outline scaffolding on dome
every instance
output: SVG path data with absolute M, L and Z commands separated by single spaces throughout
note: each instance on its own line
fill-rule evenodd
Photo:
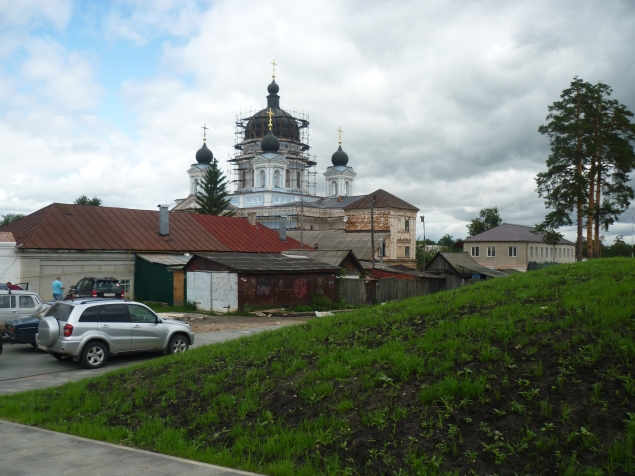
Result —
M 285 154 L 290 166 L 289 169 L 298 170 L 304 164 L 304 173 L 301 180 L 303 186 L 299 187 L 296 179 L 288 179 L 284 187 L 292 189 L 292 193 L 298 193 L 304 188 L 304 195 L 317 195 L 317 182 L 316 157 L 310 154 L 309 135 L 309 114 L 292 110 L 287 112 L 298 126 L 299 136 L 299 142 L 286 139 L 281 139 L 281 152 Z M 240 111 L 236 116 L 235 127 L 235 135 L 234 156 L 228 159 L 228 171 L 229 181 L 233 186 L 233 192 L 238 193 L 253 186 L 254 174 L 242 173 L 245 169 L 239 165 L 251 159 L 261 152 L 260 145 L 260 139 L 245 139 L 245 132 L 251 119 L 262 110 Z M 272 131 L 276 134 L 275 122 Z M 282 148 L 283 144 L 287 148 Z

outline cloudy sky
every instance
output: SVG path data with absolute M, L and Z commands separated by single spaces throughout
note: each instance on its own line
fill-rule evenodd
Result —
M 464 238 L 466 224 L 481 208 L 497 206 L 505 222 L 532 225 L 541 221 L 546 210 L 535 192 L 534 176 L 543 169 L 549 151 L 548 140 L 537 133 L 550 105 L 577 75 L 589 82 L 603 81 L 614 88 L 614 97 L 635 111 L 635 3 L 631 0 L 570 0 L 378 1 L 373 0 L 296 2 L 147 0 L 143 1 L 0 0 L 0 213 L 30 213 L 53 202 L 71 203 L 81 194 L 101 197 L 105 205 L 149 209 L 188 195 L 187 170 L 202 142 L 201 125 L 208 124 L 208 144 L 223 166 L 233 150 L 235 113 L 266 104 L 266 87 L 271 78 L 271 60 L 275 59 L 282 106 L 310 113 L 310 143 L 322 173 L 337 147 L 337 127 L 344 128 L 344 147 L 357 174 L 354 193 L 359 194 L 382 188 L 419 207 L 426 216 L 426 236 L 437 240 L 445 233 Z M 606 234 L 609 242 L 616 233 L 631 236 L 631 211 Z M 318 192 L 324 193 L 324 181 L 318 182 Z

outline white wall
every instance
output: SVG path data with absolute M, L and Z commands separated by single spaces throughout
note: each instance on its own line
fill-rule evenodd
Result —
M 19 271 L 20 265 L 19 254 L 16 248 L 16 242 L 0 242 L 0 282 L 5 284 L 8 280 L 14 284 L 20 282 Z
M 238 310 L 238 282 L 236 273 L 205 271 L 187 272 L 187 299 L 196 303 L 198 309 L 205 311 L 224 312 L 232 312 Z
M 67 290 L 81 279 L 85 277 L 114 277 L 120 280 L 130 280 L 130 297 L 135 297 L 133 288 L 135 253 L 109 252 L 50 251 L 25 250 L 20 253 L 20 271 L 19 282 L 29 282 L 29 290 L 35 291 L 45 300 L 52 300 L 51 282 L 59 275 Z

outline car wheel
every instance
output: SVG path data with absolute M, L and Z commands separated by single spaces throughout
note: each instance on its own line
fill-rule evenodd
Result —
M 187 338 L 181 334 L 177 334 L 172 337 L 169 342 L 168 349 L 168 354 L 182 353 L 189 349 L 189 342 Z
M 51 355 L 58 360 L 62 360 L 64 357 L 64 355 L 60 353 L 55 352 L 51 352 Z
M 82 351 L 80 362 L 83 367 L 89 369 L 96 369 L 102 367 L 108 359 L 108 348 L 104 343 L 96 341 L 94 342 L 89 342 Z

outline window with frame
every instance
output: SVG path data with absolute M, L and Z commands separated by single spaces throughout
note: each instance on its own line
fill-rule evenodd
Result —
M 406 257 L 410 257 L 410 246 L 405 246 L 405 255 Z
M 513 246 L 510 246 L 509 249 L 509 257 L 517 257 L 517 247 Z
M 487 247 L 487 256 L 490 257 L 495 257 L 496 255 L 496 247 L 494 246 L 490 246 L 492 247 Z
M 474 247 L 471 247 L 471 256 L 476 257 L 478 257 L 480 254 L 480 247 L 476 246 L 472 246 Z
M 124 292 L 124 294 L 130 294 L 131 290 L 131 280 L 129 279 L 125 279 L 119 281 L 121 288 L 123 288 Z
M 410 230 L 410 225 L 409 227 L 410 222 L 409 219 L 405 219 L 404 228 L 406 232 L 409 232 Z

